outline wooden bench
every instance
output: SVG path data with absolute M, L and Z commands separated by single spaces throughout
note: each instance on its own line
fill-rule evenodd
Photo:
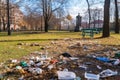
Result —
M 92 39 L 94 36 L 94 34 L 97 34 L 101 32 L 102 30 L 102 28 L 86 28 L 88 29 L 84 29 L 80 30 L 82 31 L 82 37 L 84 38 L 86 36 L 90 36 Z

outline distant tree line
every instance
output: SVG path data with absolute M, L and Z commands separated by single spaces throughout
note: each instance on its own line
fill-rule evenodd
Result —
M 48 31 L 51 27 L 56 26 L 60 29 L 61 29 L 61 24 L 60 22 L 66 17 L 62 16 L 64 15 L 65 5 L 67 4 L 68 0 L 29 0 L 29 2 L 28 4 L 28 0 L 20 0 L 16 1 L 12 0 L 6 0 L 7 2 L 5 3 L 7 3 L 6 7 L 2 6 L 0 6 L 0 17 L 1 21 L 0 21 L 0 25 L 3 24 L 3 30 L 5 30 L 5 20 L 4 16 L 7 15 L 7 25 L 8 35 L 11 35 L 10 24 L 9 20 L 10 18 L 10 8 L 9 4 L 13 2 L 14 4 L 19 6 L 20 7 L 24 7 L 24 10 L 26 10 L 26 14 L 27 13 L 24 18 L 24 22 L 25 26 L 26 26 L 32 30 L 39 30 L 43 31 L 48 32 Z M 110 3 L 113 2 L 114 2 L 115 8 L 115 30 L 114 30 L 116 34 L 119 34 L 120 27 L 119 24 L 119 17 L 118 13 L 119 15 L 118 6 L 118 0 L 104 0 L 104 10 L 103 14 L 104 12 L 104 17 L 103 32 L 102 37 L 108 37 L 110 36 L 110 32 L 109 28 L 110 29 L 109 25 L 110 21 Z M 96 17 L 92 17 L 90 8 L 91 6 L 91 4 L 89 3 L 95 4 L 100 3 L 100 1 L 88 0 L 86 0 L 88 7 L 89 21 L 89 25 L 90 27 L 90 23 L 92 18 L 95 19 L 95 18 Z M 36 6 L 31 5 L 31 3 L 35 5 Z M 95 16 L 96 16 L 96 11 L 94 15 Z M 0 31 L 2 30 L 0 26 Z M 1 23 L 2 20 L 3 23 Z M 54 21 L 54 25 L 53 23 Z M 0 1 L 1 3 L 1 0 Z M 24 4 L 25 3 L 27 4 Z
M 115 6 L 115 13 L 112 14 L 115 14 L 114 20 L 115 18 L 114 23 L 115 21 L 115 25 L 114 28 L 115 26 L 114 31 L 116 34 L 119 34 L 120 28 L 119 21 L 119 17 L 118 4 L 118 0 L 104 0 L 104 17 L 103 15 L 104 20 L 102 21 L 104 21 L 103 26 L 103 32 L 102 37 L 109 37 L 110 35 L 110 25 L 109 27 L 110 23 L 110 3 L 113 2 Z M 87 0 L 86 1 L 88 5 L 88 9 L 89 19 L 89 26 L 90 28 L 91 16 L 91 12 L 90 7 L 90 5 L 91 7 L 90 2 L 93 4 L 100 3 L 101 1 Z M 94 16 L 95 16 L 95 15 L 94 14 Z M 93 18 L 94 18 L 94 17 L 93 16 Z

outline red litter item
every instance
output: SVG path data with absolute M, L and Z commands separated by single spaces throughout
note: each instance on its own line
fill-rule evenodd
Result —
M 51 60 L 50 63 L 53 64 L 54 64 L 58 62 L 58 60 L 54 59 L 56 60 Z

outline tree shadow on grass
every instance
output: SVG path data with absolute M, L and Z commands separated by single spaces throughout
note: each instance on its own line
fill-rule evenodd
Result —
M 0 40 L 0 42 L 13 42 L 26 41 L 50 41 L 55 40 L 53 41 L 59 40 L 63 40 L 61 39 L 23 39 L 25 40 L 21 39 L 23 40 Z
M 47 32 L 35 31 L 23 31 L 19 32 L 12 32 L 11 36 L 14 36 L 25 35 L 38 34 L 50 34 L 48 33 L 53 34 L 51 33 L 59 34 L 64 33 L 62 34 L 66 33 L 70 33 L 67 31 L 63 31 L 65 32 L 60 31 L 56 32 L 58 31 L 54 32 Z M 0 35 L 0 37 L 8 36 L 7 33 L 8 32 L 1 32 Z M 73 33 L 73 35 L 74 35 L 74 34 Z
M 30 32 L 26 31 L 22 31 L 24 32 L 11 32 L 13 33 L 9 36 L 14 36 L 25 35 L 38 34 L 45 34 L 45 32 L 40 32 L 36 31 L 38 32 L 34 31 L 28 31 Z M 1 34 L 0 32 L 0 37 L 4 37 L 5 36 L 6 37 L 7 35 L 8 37 L 7 32 L 2 32 Z

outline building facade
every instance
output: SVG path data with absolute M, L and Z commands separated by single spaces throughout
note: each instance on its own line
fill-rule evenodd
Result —
M 10 3 L 9 7 L 9 11 L 10 19 L 9 18 L 10 22 L 10 29 L 13 30 L 19 30 L 21 28 L 24 15 L 23 14 L 20 10 L 18 6 Z M 0 29 L 3 30 L 7 30 L 7 20 L 8 22 L 7 17 L 7 9 L 6 0 L 0 0 Z

